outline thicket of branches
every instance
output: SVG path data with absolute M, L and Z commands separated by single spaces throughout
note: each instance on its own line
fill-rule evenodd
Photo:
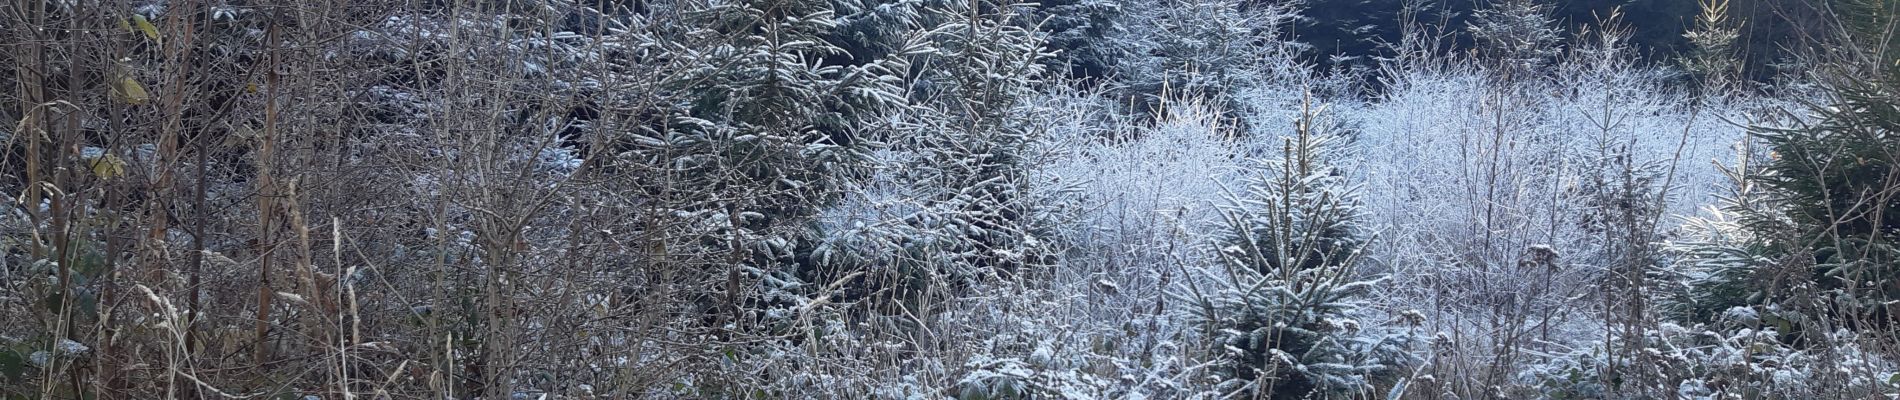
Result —
M 18 1 L 0 5 L 0 195 L 0 399 L 286 398 L 1864 398 L 1900 395 L 1900 307 L 1900 84 L 1894 0 L 1818 2 L 1829 32 L 1798 43 L 1812 69 L 1765 86 L 1748 83 L 1736 42 L 1742 21 L 1725 0 L 1704 1 L 1684 59 L 1653 63 L 1615 13 L 1566 36 L 1547 3 L 1500 0 L 1456 24 L 1412 18 L 1369 68 L 1323 68 L 1290 32 L 1322 12 L 1296 2 L 1187 1 L 579 0 L 298 2 L 292 1 Z

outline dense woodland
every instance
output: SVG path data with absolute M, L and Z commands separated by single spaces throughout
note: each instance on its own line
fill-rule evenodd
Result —
M 0 399 L 779 399 L 1888 399 L 1900 394 L 1900 0 L 981 0 L 9 0 L 0 11 Z

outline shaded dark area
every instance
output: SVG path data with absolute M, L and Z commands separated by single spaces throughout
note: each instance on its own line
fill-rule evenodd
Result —
M 1444 31 L 1444 42 L 1455 52 L 1468 50 L 1474 45 L 1466 26 L 1471 16 L 1496 1 L 1472 0 L 1412 1 L 1400 0 L 1313 0 L 1303 5 L 1303 17 L 1293 31 L 1295 38 L 1311 46 L 1310 59 L 1324 68 L 1369 68 L 1377 65 L 1379 59 L 1394 55 L 1392 47 L 1399 45 L 1408 22 L 1433 32 Z M 1629 30 L 1631 43 L 1647 62 L 1673 66 L 1693 48 L 1684 35 L 1693 29 L 1702 5 L 1693 0 L 1580 0 L 1547 2 L 1552 22 L 1571 38 L 1597 29 L 1614 14 L 1619 25 Z M 1742 74 L 1751 81 L 1768 82 L 1790 61 L 1802 44 L 1824 36 L 1812 31 L 1826 24 L 1817 8 L 1806 0 L 1731 0 L 1728 17 L 1740 30 L 1734 51 L 1743 64 Z

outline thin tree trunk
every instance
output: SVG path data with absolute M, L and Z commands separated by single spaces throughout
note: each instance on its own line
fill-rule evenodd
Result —
M 255 159 L 257 174 L 256 190 L 257 194 L 258 233 L 255 240 L 256 252 L 258 256 L 258 276 L 256 284 L 257 309 L 255 319 L 255 337 L 254 360 L 260 367 L 270 362 L 270 348 L 269 333 L 272 302 L 271 276 L 274 240 L 275 201 L 277 196 L 274 179 L 275 146 L 279 116 L 278 96 L 280 84 L 278 72 L 281 55 L 278 49 L 279 31 L 277 20 L 273 18 L 267 31 L 265 47 L 268 59 L 266 77 L 265 109 L 262 136 L 258 139 Z

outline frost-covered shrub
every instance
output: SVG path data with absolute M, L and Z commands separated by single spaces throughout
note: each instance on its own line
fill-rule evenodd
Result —
M 1072 131 L 1052 140 L 1066 144 L 1067 150 L 1046 169 L 1062 182 L 1073 185 L 1084 206 L 1068 234 L 1088 256 L 1132 267 L 1158 267 L 1169 256 L 1186 256 L 1190 247 L 1180 232 L 1196 232 L 1217 224 L 1216 214 L 1205 205 L 1218 199 L 1221 185 L 1231 180 L 1239 156 L 1233 126 L 1197 100 L 1188 99 L 1170 103 L 1153 125 L 1124 125 L 1099 131 Z M 1084 113 L 1111 112 L 1110 107 L 1074 111 Z
M 1724 314 L 1723 320 L 1715 325 L 1686 327 L 1667 322 L 1644 332 L 1642 357 L 1612 356 L 1605 353 L 1604 342 L 1593 342 L 1526 370 L 1517 376 L 1532 390 L 1514 395 L 1564 399 L 1604 398 L 1633 393 L 1668 394 L 1676 398 L 1702 399 L 1881 398 L 1900 394 L 1900 370 L 1889 360 L 1880 359 L 1862 348 L 1853 332 L 1841 331 L 1813 338 L 1814 345 L 1796 346 L 1783 342 L 1784 331 L 1772 325 L 1764 325 L 1757 310 L 1738 308 Z M 1638 383 L 1628 378 L 1643 371 L 1663 378 L 1651 387 L 1633 387 Z
M 1392 275 L 1378 299 L 1388 309 L 1422 306 L 1432 329 L 1458 340 L 1428 368 L 1442 389 L 1463 396 L 1485 396 L 1494 387 L 1509 389 L 1509 377 L 1534 358 L 1524 353 L 1601 336 L 1605 317 L 1578 304 L 1605 304 L 1603 299 L 1633 300 L 1626 290 L 1676 290 L 1672 281 L 1649 280 L 1639 288 L 1604 286 L 1604 282 L 1624 282 L 1630 267 L 1658 256 L 1647 243 L 1677 238 L 1683 216 L 1695 216 L 1719 194 L 1720 173 L 1706 166 L 1709 159 L 1730 159 L 1747 130 L 1731 121 L 1746 121 L 1781 104 L 1741 94 L 1715 94 L 1697 98 L 1676 85 L 1670 70 L 1641 64 L 1618 34 L 1588 36 L 1545 60 L 1530 73 L 1470 60 L 1448 59 L 1390 65 L 1385 93 L 1344 114 L 1365 153 L 1353 168 L 1364 185 L 1369 227 L 1382 233 L 1372 247 L 1369 268 Z M 1543 249 L 1562 257 L 1539 268 L 1521 268 L 1527 249 Z M 1619 304 L 1621 311 L 1638 307 Z
M 1059 399 L 1088 399 L 1099 398 L 1113 391 L 1117 382 L 1090 374 L 1085 370 L 1080 370 L 1067 359 L 1058 358 L 1054 346 L 1059 345 L 1046 340 L 1035 344 L 1028 357 L 995 358 L 982 354 L 975 356 L 963 366 L 969 370 L 956 384 L 956 398 L 973 400 L 1054 398 Z M 1014 338 L 1014 334 L 997 338 Z

